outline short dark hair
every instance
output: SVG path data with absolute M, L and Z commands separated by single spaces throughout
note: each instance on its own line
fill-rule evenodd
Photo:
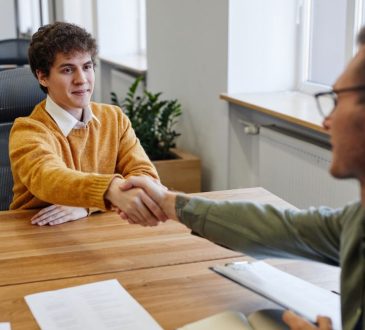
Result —
M 357 82 L 360 84 L 364 84 L 365 82 L 365 61 L 362 61 L 359 65 L 357 69 L 356 75 Z M 365 26 L 363 26 L 358 33 L 357 38 L 357 43 L 362 52 L 363 51 L 365 44 Z M 365 98 L 363 95 L 361 99 L 362 103 L 365 103 Z
M 69 54 L 76 52 L 85 52 L 90 53 L 92 60 L 95 66 L 95 58 L 97 54 L 97 47 L 96 40 L 84 29 L 74 24 L 63 22 L 54 22 L 56 23 L 46 25 L 39 28 L 38 31 L 33 34 L 28 51 L 28 56 L 31 69 L 34 75 L 37 77 L 36 72 L 38 70 L 48 76 L 52 66 L 58 53 Z M 47 93 L 47 88 L 41 86 L 41 89 Z

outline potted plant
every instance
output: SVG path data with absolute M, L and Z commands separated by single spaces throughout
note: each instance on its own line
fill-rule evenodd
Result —
M 130 87 L 126 97 L 120 102 L 116 94 L 112 91 L 111 95 L 112 103 L 121 107 L 131 121 L 132 126 L 144 149 L 149 157 L 153 162 L 159 174 L 162 183 L 170 189 L 188 192 L 199 192 L 201 189 L 201 178 L 200 161 L 197 157 L 179 149 L 175 148 L 176 139 L 180 134 L 176 132 L 174 127 L 182 113 L 180 103 L 176 100 L 160 100 L 161 93 L 152 93 L 143 88 L 142 96 L 138 92 L 143 81 L 143 77 L 138 77 Z

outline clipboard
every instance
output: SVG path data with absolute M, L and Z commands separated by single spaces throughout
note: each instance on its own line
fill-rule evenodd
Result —
M 290 309 L 314 323 L 316 322 L 317 315 L 324 315 L 330 317 L 332 321 L 333 330 L 342 330 L 341 319 L 341 312 L 340 295 L 319 287 L 297 277 L 282 271 L 262 261 L 256 261 L 254 262 L 240 262 L 230 263 L 223 265 L 217 265 L 211 268 L 212 270 L 274 302 L 286 309 Z

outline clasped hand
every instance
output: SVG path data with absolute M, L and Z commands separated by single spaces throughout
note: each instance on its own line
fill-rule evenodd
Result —
M 115 178 L 112 182 L 105 197 L 112 203 L 112 209 L 116 211 L 122 218 L 132 224 L 139 224 L 143 226 L 156 226 L 161 221 L 165 221 L 169 218 L 162 209 L 157 196 L 160 195 L 167 191 L 167 188 L 165 187 L 158 181 L 148 177 L 131 177 L 125 180 Z M 149 187 L 151 191 L 147 192 Z

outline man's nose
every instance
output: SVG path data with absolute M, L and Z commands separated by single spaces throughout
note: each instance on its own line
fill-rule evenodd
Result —
M 329 131 L 331 128 L 332 120 L 332 116 L 330 115 L 326 117 L 325 117 L 322 123 L 322 125 L 326 131 Z
M 79 68 L 76 72 L 76 73 L 74 81 L 77 84 L 82 84 L 86 82 L 87 82 L 86 75 L 84 71 L 80 69 Z

